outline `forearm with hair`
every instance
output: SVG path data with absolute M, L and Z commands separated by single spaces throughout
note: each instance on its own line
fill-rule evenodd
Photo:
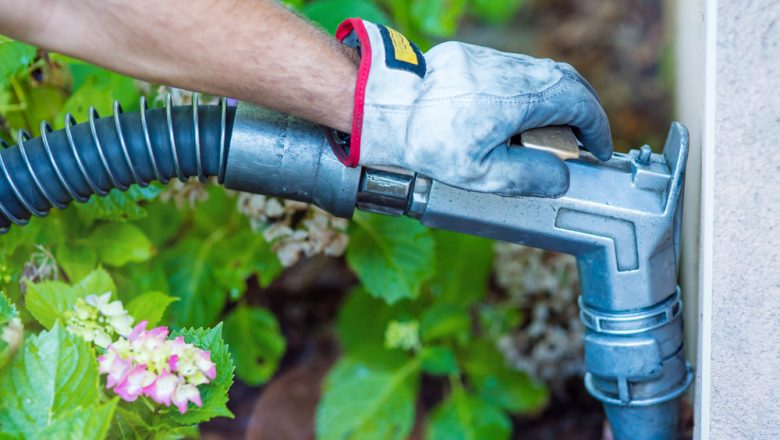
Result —
M 351 128 L 354 89 L 357 67 L 347 50 L 335 40 L 272 0 L 27 0 L 22 8 L 17 0 L 0 0 L 0 24 L 0 33 L 54 51 L 70 55 L 143 80 L 218 95 L 233 97 L 252 102 L 348 132 Z

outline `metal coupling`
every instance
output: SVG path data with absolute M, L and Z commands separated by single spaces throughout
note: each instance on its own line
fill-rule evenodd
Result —
M 401 169 L 386 167 L 364 168 L 361 177 L 356 198 L 356 207 L 362 210 L 387 215 L 400 216 L 406 213 L 414 178 L 414 173 Z
M 276 113 L 255 106 L 241 103 L 237 109 L 224 172 L 226 188 L 311 203 L 339 217 L 351 218 L 355 207 L 355 198 L 361 173 L 360 168 L 345 167 L 335 156 L 323 134 L 322 128 L 314 124 Z
M 362 210 L 381 214 L 397 216 L 407 215 L 413 218 L 419 219 L 425 211 L 431 186 L 431 179 L 403 169 L 388 167 L 375 167 L 373 168 L 363 168 L 356 198 L 356 207 Z
M 682 349 L 681 315 L 682 305 L 679 288 L 670 298 L 652 307 L 640 311 L 623 313 L 605 312 L 586 306 L 580 297 L 581 319 L 587 329 L 585 337 L 585 362 L 586 366 L 585 385 L 590 394 L 605 404 L 626 407 L 636 407 L 657 405 L 679 397 L 693 381 L 693 368 L 685 361 Z

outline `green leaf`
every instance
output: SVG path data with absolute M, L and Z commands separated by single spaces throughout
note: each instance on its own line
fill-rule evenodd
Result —
M 86 203 L 76 205 L 80 218 L 90 225 L 96 220 L 103 220 L 119 222 L 139 220 L 148 217 L 148 211 L 144 204 L 154 198 L 162 191 L 159 186 L 153 185 L 143 188 L 137 185 L 133 185 L 126 191 L 121 191 L 113 188 L 106 196 L 93 195 Z
M 160 440 L 197 439 L 201 437 L 197 425 L 180 426 L 170 424 L 160 420 L 159 416 L 151 412 L 149 407 L 139 401 L 129 404 L 123 404 L 118 407 L 111 425 L 107 438 L 111 439 Z
M 174 238 L 176 234 L 180 231 L 184 218 L 184 214 L 189 212 L 182 210 L 177 210 L 175 204 L 156 200 L 142 208 L 148 213 L 144 218 L 133 221 L 149 238 L 156 246 L 161 248 Z
M 122 404 L 117 408 L 108 433 L 108 438 L 113 439 L 132 439 L 137 440 L 154 438 L 155 432 L 151 430 L 144 417 L 149 415 L 150 408 L 139 401 L 129 404 Z
M 458 365 L 455 355 L 451 349 L 447 347 L 425 347 L 421 352 L 423 371 L 430 374 L 439 375 L 448 375 L 458 372 Z
M 487 288 L 492 269 L 493 249 L 493 241 L 483 238 L 459 233 L 435 229 L 432 233 L 436 245 L 437 269 L 435 274 L 428 284 L 432 294 L 440 301 L 466 306 L 483 298 L 487 292 Z
M 18 313 L 16 308 L 12 301 L 0 290 L 0 371 L 4 368 L 13 357 L 23 340 L 23 327 L 18 317 Z
M 160 323 L 169 305 L 179 299 L 156 291 L 148 292 L 136 297 L 127 304 L 126 309 L 129 315 L 133 317 L 136 322 L 143 321 L 148 321 L 148 328 L 152 328 Z
M 470 381 L 479 395 L 486 401 L 499 406 L 512 413 L 526 413 L 538 411 L 544 408 L 549 398 L 549 392 L 542 384 L 534 380 L 525 372 L 503 368 L 491 374 L 479 375 L 469 375 Z
M 23 258 L 28 259 L 33 246 L 47 241 L 45 240 L 47 231 L 53 230 L 61 232 L 59 222 L 54 218 L 46 218 L 32 217 L 27 225 L 23 227 L 14 227 L 10 228 L 9 232 L 2 236 L 2 246 L 0 246 L 0 255 L 4 255 L 9 257 L 20 252 L 24 253 Z
M 83 246 L 67 244 L 63 244 L 57 247 L 54 254 L 57 262 L 71 281 L 77 281 L 83 279 L 88 273 L 94 269 L 97 264 L 97 254 L 94 248 L 87 246 Z
M 532 379 L 527 373 L 509 368 L 505 361 L 492 342 L 485 340 L 477 340 L 470 343 L 466 351 L 464 366 L 471 384 L 482 399 L 513 413 L 526 413 L 540 410 L 546 405 L 549 397 L 549 392 L 542 384 Z
M 83 76 L 76 75 L 75 89 L 55 120 L 56 128 L 61 128 L 64 124 L 64 117 L 66 113 L 70 113 L 79 121 L 86 120 L 88 116 L 88 111 L 93 105 L 101 116 L 107 116 L 113 113 L 113 101 L 117 100 L 124 105 L 124 110 L 131 111 L 137 107 L 140 96 L 133 79 L 89 65 L 81 63 L 74 65 L 81 66 L 87 66 Z
M 40 136 L 39 123 L 44 120 L 51 121 L 55 118 L 59 109 L 65 101 L 67 97 L 66 91 L 61 87 L 50 85 L 39 85 L 31 86 L 28 80 L 20 81 L 23 90 L 23 95 L 14 96 L 14 101 L 20 101 L 19 104 L 24 104 L 20 112 L 10 112 L 6 114 L 9 124 L 15 128 L 24 128 L 28 130 L 33 137 Z
M 425 33 L 431 36 L 438 37 L 450 37 L 454 35 L 457 27 L 458 22 L 464 11 L 466 0 L 415 0 L 411 5 L 411 15 L 416 25 Z
M 487 439 L 496 440 L 509 439 L 511 431 L 511 421 L 500 409 L 472 395 L 466 393 L 461 390 L 456 390 L 443 402 L 434 408 L 428 421 L 425 437 L 426 440 L 478 440 Z
M 250 385 L 259 385 L 267 381 L 274 374 L 285 351 L 286 343 L 280 331 L 278 323 L 274 315 L 265 309 L 241 305 L 236 308 L 224 319 L 224 336 L 236 365 L 236 373 L 240 379 Z
M 47 328 L 52 328 L 57 320 L 65 322 L 65 312 L 71 310 L 77 298 L 83 298 L 91 294 L 100 294 L 110 291 L 115 293 L 116 289 L 107 271 L 100 268 L 91 273 L 76 285 L 70 286 L 62 282 L 56 281 L 29 284 L 25 299 L 27 309 L 40 324 Z
M 481 331 L 481 335 L 493 340 L 497 340 L 505 335 L 521 324 L 523 317 L 523 313 L 514 301 L 508 301 L 501 303 L 483 303 L 478 306 L 478 315 Z
M 107 271 L 101 267 L 99 267 L 93 271 L 76 284 L 72 285 L 80 297 L 85 297 L 91 294 L 102 294 L 106 292 L 112 292 L 116 295 L 116 287 L 111 277 Z
M 504 0 L 500 1 L 492 0 L 470 0 L 468 4 L 470 11 L 483 20 L 491 24 L 506 24 L 512 20 L 525 3 L 525 0 Z
M 434 243 L 428 230 L 420 224 L 412 219 L 357 213 L 350 227 L 350 243 L 347 253 L 347 262 L 354 271 L 367 291 L 372 295 L 392 304 L 404 298 L 415 298 L 419 295 L 422 284 L 434 274 Z
M 28 66 L 33 60 L 36 54 L 36 49 L 33 47 L 20 42 L 14 41 L 0 35 L 0 87 L 4 86 L 8 78 L 14 75 L 22 69 Z
M 471 331 L 471 323 L 469 315 L 463 308 L 449 304 L 436 304 L 424 312 L 421 318 L 421 331 L 424 341 L 428 342 L 433 340 L 450 337 L 464 338 L 468 338 Z
M 230 293 L 231 299 L 235 300 L 241 297 L 246 290 L 247 285 L 246 280 L 259 270 L 266 269 L 260 275 L 260 285 L 269 285 L 281 272 L 281 266 L 276 255 L 261 234 L 255 234 L 246 223 L 242 226 L 235 225 L 235 229 L 229 232 L 228 236 L 219 242 L 211 255 L 212 263 L 216 269 L 213 273 L 215 282 Z
M 120 300 L 127 304 L 135 298 L 149 291 L 157 291 L 169 295 L 168 279 L 164 268 L 157 257 L 140 263 L 130 263 L 119 268 L 112 269 L 112 275 L 117 285 L 118 296 Z
M 288 7 L 294 10 L 298 10 L 303 6 L 304 2 L 304 0 L 282 0 L 282 3 Z
M 226 269 L 214 263 L 213 255 L 214 249 L 218 242 L 226 236 L 229 230 L 225 228 L 216 230 L 204 240 L 194 237 L 186 237 L 167 250 L 163 256 L 163 262 L 168 278 L 168 285 L 170 293 L 181 300 L 171 305 L 171 311 L 170 315 L 174 323 L 178 325 L 193 325 L 199 323 L 212 323 L 216 321 L 227 301 L 227 290 L 218 284 L 215 271 Z
M 404 439 L 409 435 L 414 422 L 415 402 L 419 378 L 420 362 L 418 358 L 408 359 L 405 363 L 378 367 L 344 357 L 330 372 L 325 382 L 323 395 L 317 409 L 315 426 L 317 438 L 321 440 L 340 440 L 355 439 L 364 440 L 383 439 Z
M 40 432 L 36 437 L 44 439 L 101 439 L 106 438 L 107 433 L 113 419 L 117 404 L 118 399 L 116 398 L 103 405 L 97 404 L 89 406 L 77 407 L 66 411 L 53 420 L 51 424 Z
M 301 9 L 302 13 L 311 20 L 323 26 L 329 33 L 334 34 L 338 26 L 344 19 L 352 17 L 359 17 L 365 20 L 377 23 L 386 23 L 388 19 L 382 10 L 378 8 L 374 2 L 367 0 L 316 0 L 306 3 Z
M 254 258 L 255 258 L 255 270 L 257 271 L 259 284 L 263 289 L 267 287 L 283 273 L 284 268 L 281 264 L 276 254 L 273 250 L 270 244 L 260 249 Z
M 56 325 L 49 331 L 44 331 L 37 335 L 27 338 L 21 351 L 14 358 L 11 366 L 4 371 L 0 378 L 0 431 L 14 436 L 31 437 L 58 420 L 62 416 L 69 415 L 75 408 L 92 406 L 99 400 L 99 382 L 98 367 L 95 355 L 85 342 L 77 336 L 69 333 L 60 325 Z
M 64 313 L 72 308 L 79 294 L 66 283 L 56 281 L 31 284 L 28 285 L 25 300 L 27 309 L 40 324 L 47 328 L 52 328 L 58 319 L 64 320 Z
M 98 226 L 87 240 L 97 252 L 100 261 L 108 265 L 119 267 L 131 262 L 141 262 L 147 260 L 153 256 L 155 252 L 153 245 L 146 236 L 137 226 L 126 223 L 106 223 Z
M 245 217 L 239 213 L 236 208 L 236 197 L 227 194 L 223 186 L 206 186 L 207 198 L 198 203 L 197 207 L 192 214 L 192 221 L 196 229 L 202 233 L 208 233 L 223 228 L 228 224 L 235 223 L 238 218 L 242 219 L 248 222 Z
M 208 384 L 199 386 L 203 407 L 190 406 L 185 414 L 180 414 L 177 409 L 172 407 L 161 411 L 165 422 L 173 425 L 186 426 L 201 423 L 216 417 L 234 417 L 226 405 L 228 400 L 228 392 L 233 382 L 234 365 L 227 346 L 222 337 L 222 323 L 210 329 L 185 329 L 173 331 L 171 337 L 183 336 L 185 341 L 211 353 L 211 361 L 215 363 L 217 372 L 216 378 Z
M 184 237 L 163 252 L 160 259 L 168 275 L 169 292 L 182 300 L 172 305 L 170 315 L 175 325 L 201 325 L 214 323 L 220 315 L 229 297 L 236 300 L 245 292 L 247 286 L 246 279 L 255 274 L 264 253 L 268 251 L 268 246 L 261 234 L 256 234 L 249 228 L 248 221 L 235 207 L 235 197 L 228 196 L 222 188 L 210 186 L 208 199 L 200 203 L 193 214 L 191 226 Z
M 18 312 L 15 306 L 11 300 L 3 293 L 5 292 L 0 291 L 0 327 L 12 319 L 18 317 Z
M 340 308 L 336 328 L 340 343 L 345 352 L 350 353 L 359 347 L 365 345 L 383 347 L 386 330 L 390 321 L 408 316 L 408 302 L 401 302 L 390 306 L 385 301 L 370 296 L 361 287 L 356 287 L 348 295 L 345 302 Z

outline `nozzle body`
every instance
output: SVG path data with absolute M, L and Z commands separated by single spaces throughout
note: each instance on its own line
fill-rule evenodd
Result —
M 648 148 L 615 155 L 605 163 L 584 152 L 580 158 L 567 161 L 571 178 L 571 189 L 561 198 L 506 197 L 457 189 L 409 171 L 390 168 L 345 168 L 338 163 L 318 127 L 289 117 L 274 115 L 250 106 L 239 107 L 226 168 L 227 187 L 311 202 L 339 216 L 350 217 L 355 208 L 392 215 L 408 215 L 430 226 L 576 255 L 582 290 L 580 301 L 581 318 L 585 326 L 586 387 L 593 396 L 603 402 L 617 440 L 651 440 L 676 438 L 679 397 L 693 380 L 692 368 L 684 359 L 681 314 L 681 296 L 676 284 L 679 255 L 682 190 L 688 147 L 688 132 L 681 124 L 673 123 L 662 154 L 651 154 Z

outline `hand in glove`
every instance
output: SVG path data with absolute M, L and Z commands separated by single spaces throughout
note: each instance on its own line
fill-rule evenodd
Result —
M 359 48 L 361 58 L 356 88 L 352 132 L 348 148 L 333 147 L 338 157 L 347 165 L 396 166 L 412 170 L 447 184 L 465 189 L 506 195 L 559 196 L 567 191 L 569 183 L 568 169 L 562 161 L 551 154 L 526 148 L 509 147 L 507 141 L 512 136 L 532 128 L 554 125 L 570 125 L 584 146 L 601 160 L 608 160 L 612 153 L 612 143 L 607 118 L 593 89 L 570 65 L 457 42 L 447 42 L 436 46 L 424 55 L 404 36 L 389 28 L 358 19 L 348 19 L 338 28 L 337 37 L 347 45 Z

